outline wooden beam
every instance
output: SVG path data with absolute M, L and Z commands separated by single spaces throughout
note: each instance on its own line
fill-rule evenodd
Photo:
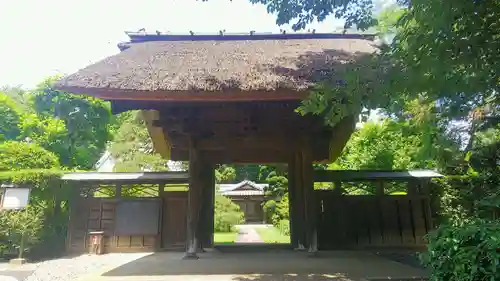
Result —
M 233 149 L 237 150 L 244 149 L 269 149 L 285 151 L 291 151 L 294 147 L 293 140 L 293 136 L 276 135 L 276 136 L 234 136 L 225 138 L 219 136 L 203 139 L 199 139 L 198 144 L 198 148 L 201 150 L 224 150 Z M 187 138 L 179 137 L 171 137 L 172 145 L 177 149 L 181 149 L 186 150 L 188 147 L 187 142 Z
M 207 151 L 202 152 L 204 158 L 208 160 L 213 164 L 238 163 L 258 163 L 262 164 L 267 163 L 287 163 L 289 158 L 287 153 L 283 151 L 269 150 L 261 150 L 253 149 L 251 150 L 245 150 Z M 184 150 L 172 150 L 172 156 L 171 160 L 176 161 L 185 161 L 190 158 L 188 158 L 188 152 Z
M 257 163 L 261 164 L 270 163 L 288 163 L 292 151 L 288 151 L 280 150 L 279 147 L 272 149 L 248 149 L 244 148 L 238 149 L 231 149 L 231 148 L 224 150 L 202 151 L 201 153 L 205 159 L 209 160 L 212 164 L 241 163 Z M 328 160 L 328 147 L 323 147 L 315 147 L 313 155 L 313 160 L 318 162 Z M 173 146 L 171 154 L 171 160 L 176 161 L 185 161 L 189 159 L 189 155 L 187 150 L 180 150 L 174 147 Z
M 233 89 L 224 91 L 195 91 L 191 90 L 185 91 L 172 91 L 160 90 L 156 91 L 138 90 L 116 89 L 95 88 L 75 87 L 70 87 L 60 86 L 59 89 L 75 93 L 80 93 L 92 96 L 109 101 L 149 101 L 172 102 L 214 102 L 257 101 L 298 101 L 303 99 L 310 95 L 308 91 L 281 90 L 273 91 L 245 91 L 237 89 Z
M 265 136 L 292 137 L 296 138 L 299 135 L 313 135 L 319 137 L 326 137 L 329 141 L 333 133 L 330 128 L 325 127 L 321 124 L 316 126 L 312 125 L 302 125 L 301 127 L 299 122 L 274 122 L 271 118 L 267 123 L 254 125 L 240 124 L 232 124 L 222 123 L 212 124 L 206 121 L 200 121 L 200 124 L 195 125 L 191 124 L 185 125 L 173 123 L 167 123 L 155 128 L 159 129 L 164 128 L 164 134 L 170 137 L 176 135 L 181 136 L 197 136 L 201 138 L 216 136 L 220 139 L 227 139 L 233 137 L 258 136 L 256 137 Z

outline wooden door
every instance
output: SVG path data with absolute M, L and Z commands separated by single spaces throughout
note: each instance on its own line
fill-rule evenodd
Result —
M 165 192 L 163 197 L 162 230 L 162 248 L 170 248 L 183 247 L 186 241 L 187 215 L 187 192 Z

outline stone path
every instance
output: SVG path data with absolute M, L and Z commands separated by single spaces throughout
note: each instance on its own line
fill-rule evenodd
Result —
M 260 236 L 256 230 L 256 228 L 261 227 L 263 226 L 261 225 L 256 225 L 248 224 L 246 225 L 240 225 L 238 226 L 239 230 L 238 236 L 235 242 L 236 243 L 264 243 L 264 242 L 260 237 Z

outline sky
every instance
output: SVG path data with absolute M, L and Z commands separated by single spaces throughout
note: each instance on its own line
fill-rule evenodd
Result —
M 21 86 L 28 89 L 33 87 L 47 76 L 58 74 L 70 74 L 86 66 L 118 52 L 117 44 L 128 39 L 124 31 L 136 31 L 144 27 L 148 32 L 163 31 L 161 32 L 187 33 L 191 30 L 195 32 L 214 33 L 224 29 L 228 32 L 248 32 L 252 30 L 259 32 L 279 32 L 280 28 L 291 32 L 291 26 L 278 27 L 275 23 L 275 16 L 267 13 L 265 5 L 251 5 L 248 0 L 211 0 L 204 2 L 193 0 L 143 0 L 139 1 L 115 0 L 0 0 L 0 18 L 2 25 L 0 40 L 0 85 Z M 331 32 L 343 26 L 343 21 L 330 17 L 324 22 L 311 24 L 308 28 L 314 29 L 318 32 Z

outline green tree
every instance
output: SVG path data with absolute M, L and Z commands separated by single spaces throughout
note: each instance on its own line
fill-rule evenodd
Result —
M 45 169 L 58 168 L 59 164 L 57 156 L 53 153 L 44 149 L 36 144 L 31 144 L 22 142 L 8 141 L 0 144 L 0 171 L 16 171 L 26 169 Z
M 28 140 L 39 145 L 45 149 L 56 154 L 60 162 L 71 157 L 69 154 L 71 152 L 69 136 L 68 135 L 68 131 L 63 120 L 49 117 L 45 117 L 32 113 L 28 113 L 23 115 L 22 121 L 19 125 L 21 132 L 20 138 L 24 140 Z
M 8 238 L 9 244 L 18 250 L 18 258 L 22 258 L 25 251 L 29 250 L 29 247 L 38 242 L 38 237 L 43 227 L 44 217 L 44 211 L 31 205 L 22 210 L 13 210 L 0 213 L 0 234 Z
M 21 121 L 21 113 L 19 109 L 15 103 L 10 97 L 5 94 L 0 92 L 0 141 L 7 140 L 12 140 L 17 138 L 20 133 L 19 124 Z
M 234 164 L 236 165 L 231 165 L 234 167 L 236 175 L 234 181 L 239 182 L 246 180 L 257 182 L 259 178 L 260 165 L 256 164 Z
M 104 151 L 107 143 L 111 138 L 110 130 L 111 118 L 111 114 L 109 104 L 98 99 L 87 96 L 75 95 L 54 89 L 52 86 L 58 77 L 50 77 L 44 81 L 30 94 L 31 104 L 40 119 L 45 121 L 49 118 L 55 118 L 63 121 L 67 129 L 67 146 L 59 146 L 65 150 L 52 151 L 60 156 L 61 164 L 70 168 L 91 169 Z
M 29 104 L 29 94 L 26 90 L 19 86 L 2 86 L 4 87 L 0 87 L 0 93 L 2 93 L 11 98 L 19 109 L 23 112 L 28 112 L 32 111 L 32 109 Z
M 244 222 L 244 213 L 241 211 L 239 206 L 231 201 L 230 199 L 220 194 L 216 194 L 215 200 L 214 213 L 214 228 L 216 232 L 231 232 L 234 228 L 235 225 L 240 224 Z
M 360 29 L 364 30 L 371 26 L 376 22 L 373 18 L 374 1 L 370 0 L 340 0 L 336 1 L 326 0 L 284 0 L 280 1 L 266 0 L 248 0 L 253 4 L 262 4 L 266 6 L 268 13 L 276 15 L 276 24 L 280 26 L 288 23 L 293 22 L 292 29 L 297 30 L 306 28 L 307 24 L 317 21 L 320 22 L 324 20 L 329 16 L 333 16 L 345 19 L 345 28 L 355 25 Z M 205 2 L 210 0 L 201 0 Z
M 216 182 L 219 183 L 230 183 L 235 181 L 236 177 L 236 171 L 233 166 L 225 165 L 218 165 L 215 171 Z
M 134 172 L 147 170 L 152 171 L 163 171 L 168 170 L 168 161 L 164 159 L 154 151 L 153 145 L 145 124 L 138 111 L 131 111 L 120 114 L 118 118 L 120 125 L 109 147 L 110 152 L 117 162 L 114 170 L 121 172 Z

